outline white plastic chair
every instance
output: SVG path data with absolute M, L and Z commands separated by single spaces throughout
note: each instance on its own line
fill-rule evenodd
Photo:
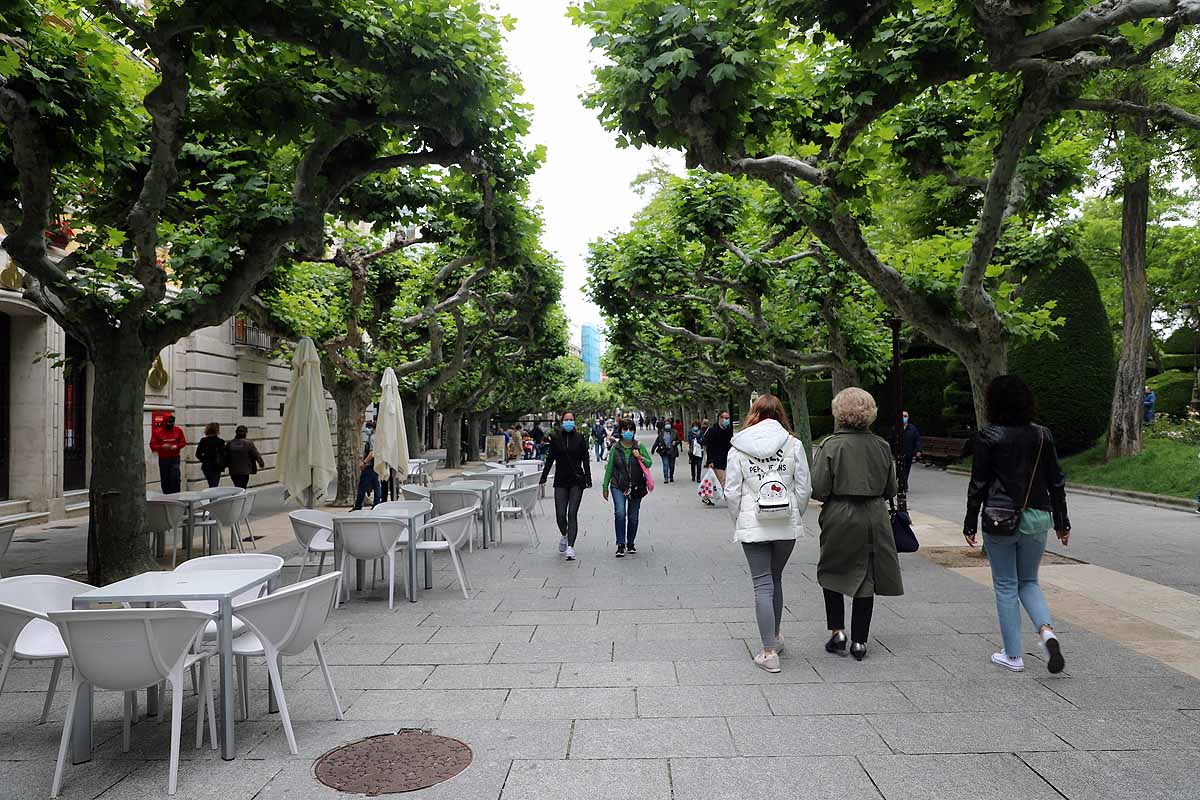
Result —
M 197 716 L 197 748 L 201 745 L 206 709 L 208 716 L 212 746 L 216 750 L 215 712 L 207 661 L 212 652 L 192 653 L 193 644 L 211 618 L 203 613 L 186 609 L 137 609 L 54 611 L 48 617 L 56 625 L 73 663 L 74 679 L 52 784 L 51 797 L 58 797 L 73 723 L 73 708 L 80 688 L 86 684 L 98 689 L 125 692 L 126 696 L 124 722 L 124 750 L 128 752 L 132 705 L 130 693 L 168 682 L 172 690 L 171 743 L 168 785 L 168 794 L 173 796 L 176 791 L 183 708 L 184 671 L 198 663 L 201 668 L 202 691 L 205 697 Z
M 263 553 L 227 554 L 194 558 L 179 565 L 175 570 L 180 572 L 199 571 L 255 569 L 273 570 L 282 568 L 284 561 L 281 557 Z M 219 610 L 219 603 L 215 601 L 184 601 L 180 604 L 189 609 L 214 616 Z M 235 604 L 257 598 L 267 590 L 267 580 L 251 588 L 234 597 Z M 217 638 L 218 633 L 217 622 L 213 618 L 205 628 L 204 638 L 209 640 Z M 235 613 L 233 620 L 233 635 L 238 637 L 244 628 L 244 624 Z
M 334 516 L 333 521 L 335 536 L 342 549 L 342 558 L 339 567 L 340 573 L 345 573 L 349 558 L 371 561 L 386 558 L 388 562 L 389 609 L 394 608 L 395 576 L 395 551 L 401 540 L 406 538 L 406 525 L 394 517 L 361 512 Z M 341 594 L 341 583 L 339 579 L 338 598 Z
M 435 518 L 421 527 L 414 539 L 416 549 L 427 551 L 444 551 L 448 553 L 458 578 L 464 597 L 469 600 L 471 587 L 459 552 L 470 538 L 470 528 L 475 515 L 474 507 L 463 509 Z M 442 538 L 426 541 L 422 536 L 428 531 L 432 531 Z
M 0 667 L 0 693 L 2 693 L 13 660 L 43 661 L 52 659 L 54 663 L 40 721 L 46 723 L 60 676 L 63 659 L 68 657 L 67 648 L 56 627 L 47 616 L 49 612 L 71 609 L 73 597 L 94 588 L 87 584 L 56 576 L 46 575 L 29 575 L 0 579 L 0 645 L 3 649 L 3 661 Z
M 475 527 L 481 538 L 485 535 L 483 525 L 483 510 L 484 494 L 481 490 L 450 487 L 434 487 L 429 499 L 433 506 L 433 515 L 438 518 L 465 508 L 475 508 Z M 474 535 L 468 541 L 468 551 L 473 552 Z
M 313 509 L 302 509 L 290 513 L 289 516 L 295 537 L 305 551 L 304 557 L 296 583 L 303 579 L 303 573 L 310 561 L 311 554 L 319 553 L 318 577 L 322 572 L 326 556 L 334 551 L 333 534 L 333 515 L 324 511 Z
M 243 499 L 243 503 L 239 517 L 235 525 L 235 530 L 240 543 L 247 538 L 255 550 L 257 550 L 257 545 L 250 526 L 250 516 L 252 512 L 257 492 L 246 492 L 242 495 Z
M 8 525 L 6 526 L 0 526 L 0 561 L 4 558 L 12 542 L 17 525 Z M 0 577 L 2 577 L 2 572 L 0 572 Z
M 248 632 L 233 641 L 233 652 L 239 663 L 238 677 L 244 715 L 249 718 L 249 704 L 247 658 L 264 656 L 291 754 L 298 753 L 285 698 L 280 670 L 280 656 L 299 654 L 310 646 L 314 648 L 328 694 L 338 720 L 344 717 L 318 637 L 333 608 L 341 575 L 339 571 L 326 576 L 321 576 L 289 586 L 268 596 L 235 606 L 235 613 L 246 621 Z
M 186 503 L 164 499 L 147 500 L 146 507 L 146 524 L 148 532 L 153 536 L 158 535 L 166 536 L 171 534 L 172 558 L 172 570 L 177 562 L 178 553 L 183 544 L 183 532 L 182 527 L 187 510 Z
M 499 510 L 500 516 L 510 515 L 523 518 L 530 536 L 531 542 L 535 547 L 540 546 L 540 538 L 532 518 L 532 514 L 537 502 L 538 486 L 530 485 L 507 492 Z
M 241 552 L 245 552 L 241 539 L 237 534 L 238 524 L 244 504 L 244 496 L 239 489 L 239 494 L 220 497 L 208 503 L 204 508 L 210 519 L 203 521 L 207 525 L 215 525 L 217 529 L 216 540 L 219 544 L 222 552 L 226 551 L 224 536 L 224 529 L 229 529 L 234 546 Z
M 404 485 L 401 490 L 405 500 L 424 500 L 428 501 L 430 498 L 430 490 L 424 486 Z

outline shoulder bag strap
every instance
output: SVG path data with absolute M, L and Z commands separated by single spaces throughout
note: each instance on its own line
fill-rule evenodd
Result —
M 1022 510 L 1028 508 L 1029 499 L 1031 495 L 1032 487 L 1037 478 L 1040 465 L 1040 457 L 1042 453 L 1044 442 L 1044 432 L 1039 426 L 1039 444 L 1034 466 L 1030 477 L 1024 502 L 1022 506 Z

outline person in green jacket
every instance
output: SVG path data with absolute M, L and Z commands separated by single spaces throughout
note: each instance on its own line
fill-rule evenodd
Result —
M 616 558 L 636 553 L 635 541 L 637 533 L 641 500 L 648 492 L 646 474 L 638 463 L 638 459 L 648 468 L 652 462 L 651 457 L 645 446 L 635 440 L 636 425 L 631 418 L 624 418 L 620 424 L 620 441 L 611 450 L 607 463 L 601 491 L 605 500 L 609 498 L 610 484 L 613 489 L 613 501 L 615 514 Z

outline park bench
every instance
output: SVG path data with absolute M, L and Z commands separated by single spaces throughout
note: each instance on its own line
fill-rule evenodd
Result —
M 940 437 L 922 437 L 922 462 L 940 467 L 944 470 L 949 465 L 962 459 L 967 455 L 971 442 L 967 439 Z

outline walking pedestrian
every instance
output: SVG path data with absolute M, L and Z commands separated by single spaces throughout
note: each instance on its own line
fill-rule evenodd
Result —
M 602 485 L 602 496 L 608 501 L 611 487 L 614 511 L 616 538 L 616 558 L 637 552 L 635 543 L 638 527 L 641 501 L 649 492 L 643 465 L 648 468 L 652 462 L 651 457 L 645 446 L 637 442 L 635 437 L 637 425 L 631 417 L 620 422 L 620 439 L 617 445 L 611 450 Z
M 681 419 L 675 418 L 673 421 L 673 427 L 676 437 L 676 441 L 680 443 L 681 447 L 683 442 L 685 441 L 685 430 Z
M 209 487 L 213 488 L 218 486 L 226 465 L 226 441 L 219 436 L 220 430 L 219 424 L 211 421 L 205 428 L 205 434 L 197 444 L 195 455 L 201 464 L 201 470 L 205 477 Z
M 921 435 L 917 426 L 911 422 L 909 412 L 905 410 L 902 414 L 902 430 L 901 435 L 903 472 L 900 478 L 900 486 L 905 492 L 908 488 L 910 471 L 914 460 L 918 460 L 922 456 Z
M 1156 394 L 1148 385 L 1144 387 L 1143 400 L 1143 421 L 1145 425 L 1152 425 L 1155 419 L 1156 399 Z
M 1039 569 L 1049 530 L 1053 529 L 1064 547 L 1068 545 L 1071 529 L 1067 511 L 1064 476 L 1050 431 L 1032 422 L 1037 412 L 1034 394 L 1020 376 L 1008 375 L 994 378 L 984 393 L 988 424 L 976 436 L 971 479 L 969 483 L 964 535 L 969 545 L 974 546 L 982 512 L 983 538 L 991 571 L 1004 649 L 992 655 L 992 662 L 1014 671 L 1023 671 L 1020 610 L 1023 605 L 1041 639 L 1049 672 L 1060 673 L 1066 664 L 1039 581 Z
M 746 427 L 733 438 L 728 464 L 726 496 L 735 525 L 734 537 L 742 546 L 753 581 L 756 617 L 763 649 L 753 660 L 760 668 L 772 673 L 780 672 L 779 652 L 783 647 L 781 623 L 784 604 L 782 574 L 799 536 L 803 534 L 802 517 L 812 494 L 807 455 L 801 442 L 793 436 L 781 400 L 765 393 L 756 399 L 746 418 Z
M 572 561 L 576 558 L 574 547 L 578 533 L 578 511 L 584 490 L 592 486 L 588 445 L 585 436 L 576 429 L 574 413 L 566 412 L 562 417 L 560 428 L 552 435 L 540 481 L 541 486 L 545 484 L 552 468 L 555 472 L 553 485 L 557 525 L 560 531 L 559 553 L 565 553 L 565 560 Z
M 172 494 L 179 493 L 181 489 L 181 472 L 180 467 L 182 450 L 187 446 L 186 438 L 181 428 L 176 425 L 175 415 L 169 415 L 164 420 L 161 428 L 156 428 L 151 434 L 150 449 L 158 455 L 159 461 L 160 485 L 163 494 Z
M 662 462 L 664 483 L 672 483 L 674 480 L 675 462 L 680 450 L 680 443 L 670 419 L 666 419 L 657 435 L 652 451 L 660 456 Z
M 713 469 L 719 483 L 724 486 L 726 475 L 726 469 L 733 433 L 730 415 L 728 411 L 724 411 L 719 415 L 717 425 L 709 430 L 704 439 L 706 458 L 705 466 Z
M 375 429 L 375 421 L 367 420 L 366 425 L 363 453 L 360 463 L 360 473 L 354 510 L 362 510 L 369 489 L 373 494 L 373 501 L 372 506 L 377 505 L 381 502 L 382 492 L 381 480 L 374 467 L 373 436 Z
M 595 452 L 595 458 L 597 462 L 601 462 L 605 460 L 605 444 L 607 437 L 607 432 L 602 420 L 598 417 L 591 430 Z
M 874 397 L 860 388 L 841 390 L 831 404 L 837 430 L 823 441 L 813 457 L 813 496 L 823 502 L 820 518 L 820 552 L 816 577 L 823 591 L 828 629 L 831 635 L 824 648 L 830 653 L 846 655 L 845 597 L 852 598 L 849 652 L 859 661 L 865 658 L 875 595 L 892 596 L 903 595 L 902 577 L 886 501 L 898 493 L 897 475 L 889 444 L 869 430 L 878 413 Z
M 689 458 L 690 474 L 692 482 L 699 483 L 701 478 L 702 469 L 703 447 L 702 428 L 699 420 L 693 420 L 691 427 L 687 435 Z
M 235 430 L 235 438 L 226 444 L 226 459 L 232 482 L 239 488 L 247 488 L 250 476 L 257 473 L 258 469 L 265 468 L 265 463 L 252 441 L 248 439 L 248 430 L 246 426 L 240 424 Z

